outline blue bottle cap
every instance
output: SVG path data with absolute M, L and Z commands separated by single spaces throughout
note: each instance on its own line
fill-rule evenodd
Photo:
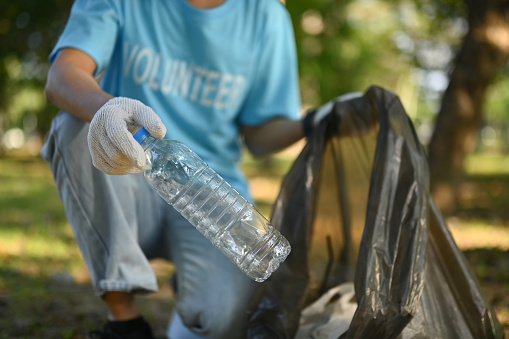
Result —
M 134 138 L 137 142 L 141 144 L 146 137 L 151 134 L 143 127 L 140 130 L 134 134 Z

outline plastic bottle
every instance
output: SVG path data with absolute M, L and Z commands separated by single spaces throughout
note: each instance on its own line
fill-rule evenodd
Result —
M 184 144 L 175 140 L 155 139 L 143 128 L 134 135 L 145 151 L 150 168 L 144 174 L 149 184 L 163 199 L 180 213 L 248 276 L 259 283 L 266 280 L 286 258 L 290 252 L 291 248 L 288 242 L 274 226 L 250 203 L 196 154 Z

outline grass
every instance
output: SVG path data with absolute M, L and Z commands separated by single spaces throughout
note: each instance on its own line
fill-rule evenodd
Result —
M 104 318 L 104 308 L 99 299 L 94 297 L 87 271 L 68 224 L 51 175 L 48 165 L 36 157 L 0 157 L 0 338 L 61 338 L 76 339 L 83 338 L 87 330 L 101 325 Z M 477 155 L 467 159 L 467 178 L 463 191 L 460 212 L 446 218 L 459 247 L 463 250 L 481 284 L 483 291 L 506 329 L 506 337 L 509 327 L 509 219 L 509 162 L 509 157 L 499 157 L 484 155 Z M 269 218 L 272 204 L 278 193 L 281 179 L 291 165 L 295 154 L 282 154 L 276 157 L 261 160 L 247 159 L 244 167 L 251 180 L 253 194 L 261 212 Z M 158 277 L 162 289 L 158 293 L 140 298 L 139 303 L 144 314 L 154 325 L 157 337 L 164 338 L 165 325 L 171 313 L 173 297 L 168 281 L 173 271 L 171 264 L 155 260 L 153 267 Z
M 28 275 L 38 275 L 46 276 L 56 269 L 63 271 L 73 270 L 80 263 L 79 254 L 74 245 L 73 237 L 68 228 L 64 213 L 54 185 L 53 180 L 46 164 L 35 158 L 22 160 L 14 159 L 1 159 L 0 166 L 0 250 L 3 270 L 15 270 Z M 3 275 L 0 279 L 0 289 L 4 284 Z M 50 262 L 52 265 L 44 265 L 40 263 Z

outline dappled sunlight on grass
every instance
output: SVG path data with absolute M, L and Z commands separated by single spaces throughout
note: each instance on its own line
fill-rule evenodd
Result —
M 62 225 L 56 230 L 48 230 L 48 225 L 33 225 L 29 227 L 25 227 L 21 233 L 19 227 L 3 225 L 0 231 L 0 253 L 4 255 L 38 255 L 49 258 L 68 258 L 70 254 L 73 255 L 77 253 L 74 251 L 75 245 L 74 239 L 70 233 L 70 228 L 66 225 Z
M 99 299 L 94 297 L 88 273 L 65 216 L 62 204 L 58 196 L 48 165 L 38 158 L 0 158 L 0 317 L 0 328 L 8 328 L 8 338 L 82 338 L 87 329 L 100 326 L 104 318 L 104 309 Z M 446 220 L 459 248 L 464 252 L 488 300 L 494 307 L 501 322 L 509 330 L 509 232 L 509 185 L 509 160 L 479 157 L 470 159 L 467 181 L 463 187 L 461 208 L 457 215 L 447 216 Z M 290 168 L 297 154 L 293 152 L 262 159 L 246 158 L 244 165 L 258 209 L 269 219 L 283 178 Z M 140 307 L 158 329 L 158 337 L 164 337 L 164 328 L 174 303 L 174 296 L 169 283 L 175 268 L 168 262 L 156 260 L 151 263 L 160 285 L 160 292 L 140 298 Z M 496 166 L 497 171 L 471 164 L 481 163 L 485 166 Z
M 60 237 L 59 235 L 52 236 L 43 232 L 39 233 L 32 231 L 38 226 L 34 226 L 29 230 L 16 230 L 13 228 L 0 228 L 0 258 L 2 269 L 9 269 L 18 272 L 26 277 L 30 277 L 47 279 L 57 274 L 65 274 L 70 276 L 70 278 L 77 282 L 83 282 L 83 273 L 86 269 L 82 258 L 73 238 Z M 0 276 L 0 289 L 18 284 L 15 280 L 10 280 L 8 277 Z M 39 224 L 38 229 L 44 229 Z
M 484 221 L 480 220 L 464 220 L 454 217 L 447 218 L 448 225 L 458 247 L 462 250 L 468 250 L 482 248 L 494 248 L 506 251 L 509 251 L 509 226 L 505 225 L 494 225 L 488 224 Z
M 465 170 L 467 174 L 471 175 L 475 175 L 477 174 L 486 176 L 493 175 L 509 175 L 509 155 L 497 154 L 471 154 L 466 158 L 465 165 Z

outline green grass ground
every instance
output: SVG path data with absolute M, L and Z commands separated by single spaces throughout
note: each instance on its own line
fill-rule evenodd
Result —
M 94 297 L 88 274 L 69 227 L 50 172 L 47 164 L 35 157 L 1 157 L 0 162 L 0 339 L 23 338 L 38 339 L 59 338 L 76 339 L 83 338 L 87 331 L 102 324 L 104 317 L 104 309 L 99 299 Z M 509 157 L 474 156 L 467 163 L 468 177 L 463 189 L 460 212 L 446 218 L 459 247 L 463 250 L 473 269 L 489 302 L 493 305 L 508 334 L 509 330 L 509 207 Z M 270 216 L 271 206 L 278 192 L 281 178 L 291 165 L 291 157 L 280 156 L 262 161 L 247 160 L 245 165 L 259 209 L 265 216 Z M 173 296 L 167 281 L 173 272 L 171 264 L 156 260 L 153 264 L 162 289 L 156 294 L 140 298 L 139 303 L 144 315 L 153 323 L 158 338 L 164 338 L 166 323 L 171 313 Z

